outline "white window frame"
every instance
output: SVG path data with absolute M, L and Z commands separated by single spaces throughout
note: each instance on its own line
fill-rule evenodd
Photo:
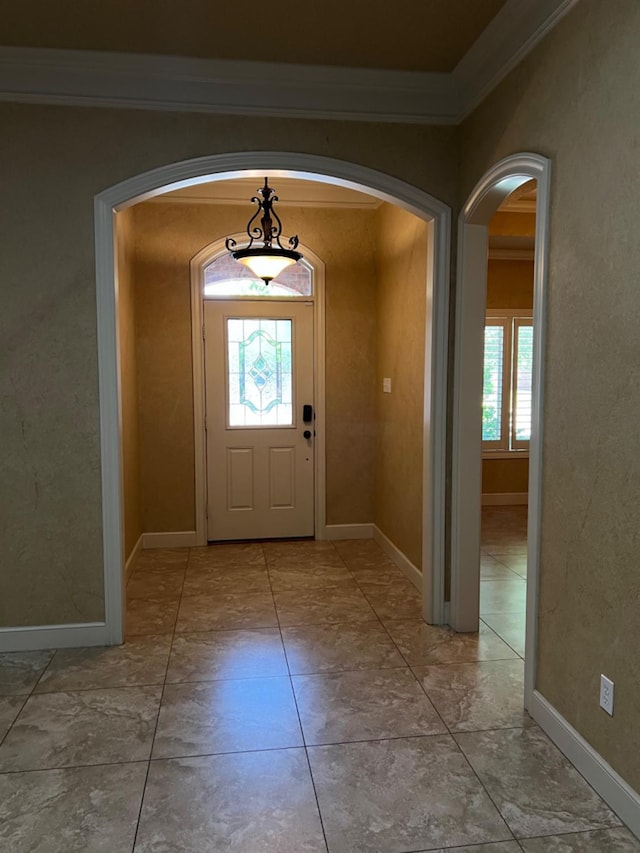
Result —
M 515 423 L 512 423 L 512 412 L 516 398 L 517 388 L 517 374 L 515 368 L 515 355 L 519 328 L 531 326 L 533 321 L 531 308 L 511 308 L 507 309 L 486 309 L 485 325 L 503 326 L 503 370 L 501 408 L 501 438 L 497 440 L 482 440 L 482 458 L 500 458 L 529 457 L 529 441 L 515 439 Z

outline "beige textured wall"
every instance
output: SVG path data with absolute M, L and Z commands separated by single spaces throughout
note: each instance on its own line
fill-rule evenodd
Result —
M 138 379 L 137 374 L 135 293 L 132 273 L 135 248 L 133 229 L 133 209 L 121 213 L 117 219 L 118 323 L 119 350 L 120 358 L 123 494 L 125 560 L 129 557 L 143 531 L 141 508 L 140 469 L 138 415 Z
M 139 395 L 138 406 L 141 442 L 140 459 L 143 526 L 145 532 L 193 531 L 195 527 L 194 446 L 189 261 L 199 248 L 197 240 L 203 238 L 199 219 L 188 206 L 147 204 L 133 207 L 136 244 L 135 264 L 133 272 L 137 314 Z M 193 226 L 193 239 L 190 243 L 189 226 Z
M 640 212 L 640 115 L 638 111 L 640 10 L 637 0 L 581 0 L 558 26 L 463 125 L 463 199 L 486 170 L 500 158 L 515 151 L 537 151 L 552 159 L 550 258 L 544 411 L 542 530 L 537 689 L 636 790 L 640 790 L 640 657 L 638 653 L 638 606 L 640 602 L 640 459 L 637 434 L 640 417 L 640 360 L 638 356 L 640 241 L 636 238 Z M 616 684 L 616 714 L 611 718 L 598 707 L 599 673 L 606 673 Z
M 490 259 L 488 263 L 487 290 L 487 308 L 533 308 L 533 261 L 519 260 Z M 496 459 L 484 458 L 482 464 L 482 494 L 511 493 L 522 493 L 528 491 L 528 459 Z M 509 217 L 514 223 L 509 226 L 505 233 L 511 235 L 522 229 L 519 220 L 532 219 L 535 225 L 535 217 L 518 214 Z M 495 221 L 503 219 L 505 214 L 497 214 L 492 221 L 493 227 Z M 491 226 L 490 233 L 495 233 Z
M 424 221 L 392 205 L 382 204 L 378 211 L 378 234 L 377 366 L 376 393 L 378 424 L 378 438 L 376 464 L 376 524 L 417 567 L 421 569 L 422 525 L 422 460 L 424 385 L 424 363 L 428 226 Z M 391 378 L 391 394 L 382 392 L 384 377 Z
M 248 206 L 146 203 L 135 207 L 136 260 L 134 272 L 139 335 L 140 416 L 144 531 L 194 530 L 194 464 L 189 261 L 210 242 L 242 230 L 252 209 Z M 281 210 L 287 233 L 296 233 L 326 263 L 327 523 L 368 523 L 373 517 L 375 430 L 375 265 L 374 261 L 375 215 L 374 211 L 296 208 L 287 206 Z
M 456 129 L 301 120 L 284 120 L 127 110 L 0 104 L 1 205 L 13 214 L 2 221 L 0 267 L 4 305 L 0 317 L 0 377 L 2 462 L 0 496 L 3 516 L 0 537 L 0 626 L 31 625 L 92 621 L 103 619 L 103 570 L 93 220 L 93 198 L 100 191 L 136 174 L 179 160 L 232 151 L 268 150 L 313 153 L 366 165 L 404 180 L 451 204 L 455 199 Z

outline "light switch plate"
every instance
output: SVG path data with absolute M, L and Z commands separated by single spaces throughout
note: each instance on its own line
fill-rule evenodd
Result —
M 389 378 L 383 378 L 383 392 L 386 393 L 391 393 L 391 379 Z

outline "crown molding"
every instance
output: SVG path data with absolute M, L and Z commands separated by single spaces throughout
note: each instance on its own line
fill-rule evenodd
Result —
M 288 207 L 334 209 L 346 209 L 376 211 L 382 203 L 380 199 L 371 196 L 371 201 L 358 202 L 331 200 L 324 200 L 288 199 L 284 202 L 279 198 L 278 208 Z M 237 207 L 242 206 L 246 207 L 247 198 L 240 200 L 234 197 L 216 196 L 211 197 L 188 195 L 178 195 L 174 193 L 167 193 L 148 200 L 144 203 L 151 204 L 176 204 L 199 205 L 224 205 Z
M 418 124 L 450 124 L 455 122 L 459 104 L 455 84 L 450 75 L 227 60 L 192 59 L 180 57 L 46 49 L 0 47 L 0 100 L 17 102 L 136 108 L 141 109 L 286 117 L 319 118 Z
M 426 125 L 453 125 L 465 118 L 578 0 L 508 0 L 452 73 L 431 73 L 298 65 L 294 64 L 187 58 L 183 57 L 20 47 L 0 47 L 0 101 L 10 102 L 282 117 L 348 120 Z
M 579 0 L 507 0 L 507 2 L 475 42 L 453 71 L 452 75 L 457 84 L 461 107 L 457 121 L 461 121 L 472 112 L 525 56 L 533 49 L 570 10 Z
M 528 261 L 533 261 L 535 256 L 533 249 L 501 248 L 493 248 L 489 247 L 488 252 L 488 259 L 491 260 Z
M 536 199 L 517 199 L 512 201 L 508 199 L 500 206 L 498 213 L 521 213 L 536 214 Z

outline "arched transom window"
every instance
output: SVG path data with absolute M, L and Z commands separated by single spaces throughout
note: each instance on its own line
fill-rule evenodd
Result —
M 299 261 L 286 269 L 267 286 L 262 280 L 255 277 L 249 269 L 233 259 L 229 254 L 225 253 L 216 258 L 204 268 L 204 299 L 236 297 L 258 297 L 311 298 L 313 294 L 312 269 L 303 261 Z

